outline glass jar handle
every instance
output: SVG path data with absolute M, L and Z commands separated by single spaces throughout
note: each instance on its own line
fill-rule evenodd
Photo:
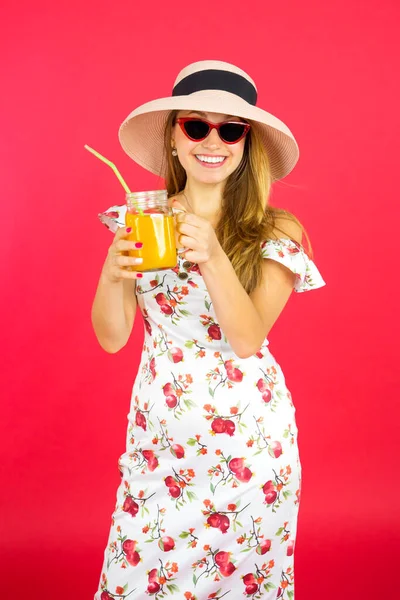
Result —
M 173 207 L 172 206 L 172 211 L 173 215 L 175 215 L 181 213 L 185 213 L 186 211 L 184 210 Z M 182 247 L 184 248 L 177 249 L 177 253 L 180 254 L 181 254 L 190 249 L 186 247 Z

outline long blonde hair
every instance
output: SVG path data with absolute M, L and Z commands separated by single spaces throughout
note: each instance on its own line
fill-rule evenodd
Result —
M 291 212 L 268 205 L 272 182 L 269 161 L 256 124 L 253 124 L 246 138 L 242 161 L 238 167 L 228 178 L 224 189 L 219 221 L 215 231 L 220 244 L 230 260 L 240 281 L 247 293 L 251 293 L 261 281 L 263 260 L 260 248 L 262 242 L 269 239 L 277 239 L 273 232 L 280 231 L 289 237 L 285 232 L 276 225 L 276 217 L 294 221 L 299 225 L 307 240 L 309 249 L 308 254 L 312 256 L 311 244 L 306 231 L 300 222 Z M 184 190 L 186 183 L 186 173 L 177 157 L 171 155 L 171 141 L 172 131 L 178 111 L 172 111 L 168 117 L 165 128 L 165 147 L 166 169 L 165 185 L 169 196 L 176 195 Z

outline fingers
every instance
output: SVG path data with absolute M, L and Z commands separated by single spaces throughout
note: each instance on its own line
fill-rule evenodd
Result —
M 132 263 L 125 266 L 116 262 L 114 264 L 110 264 L 111 261 L 113 261 L 113 257 L 106 261 L 106 262 L 103 268 L 103 274 L 112 282 L 119 282 L 126 279 L 139 279 L 143 277 L 143 275 L 140 271 L 132 270 L 136 267 Z M 129 257 L 118 256 L 118 262 L 122 259 L 129 259 Z M 116 260 L 116 255 L 114 255 L 114 261 Z M 133 260 L 138 260 L 136 259 L 130 259 Z
M 184 247 L 189 248 L 195 250 L 200 250 L 202 248 L 207 246 L 207 236 L 198 228 L 188 224 L 184 223 L 177 226 L 177 235 L 178 247 Z
M 113 242 L 115 244 L 122 241 L 128 241 L 132 243 L 139 243 L 135 240 L 132 240 L 132 236 L 131 229 L 129 229 L 121 227 L 116 232 Z
M 202 246 L 202 244 L 197 240 L 192 237 L 180 234 L 179 233 L 178 239 L 180 246 L 195 250 L 199 250 Z
M 143 261 L 143 259 L 120 255 L 114 255 L 110 257 L 111 263 L 109 265 L 107 270 L 111 279 L 115 281 L 119 281 L 123 279 L 133 279 L 142 278 L 143 276 L 141 272 L 137 270 L 137 269 Z
M 131 250 L 136 250 L 142 248 L 143 244 L 137 241 L 128 238 L 133 234 L 129 233 L 126 228 L 119 228 L 117 231 L 110 249 L 112 249 L 112 252 L 127 252 Z
M 126 269 L 118 268 L 117 272 L 113 273 L 116 281 L 120 281 L 126 279 L 134 280 L 139 279 L 143 277 L 143 274 L 139 272 L 131 270 Z
M 173 199 L 170 199 L 170 205 L 174 211 L 176 209 L 177 213 L 178 211 L 182 211 L 186 212 L 186 208 L 177 200 L 175 198 L 171 198 Z
M 119 227 L 116 232 L 114 239 L 114 241 L 121 239 L 126 238 L 130 235 L 130 232 L 127 231 L 127 228 L 123 227 Z
M 125 228 L 119 228 L 116 233 L 113 242 L 109 248 L 108 253 L 108 257 L 105 266 L 105 271 L 110 280 L 115 281 L 119 281 L 123 279 L 134 279 L 143 277 L 139 270 L 144 258 L 129 256 L 129 252 L 137 250 L 143 246 L 143 244 L 127 238 L 133 234 Z
M 113 261 L 115 266 L 122 267 L 136 266 L 142 264 L 143 262 L 143 258 L 127 256 L 128 255 L 118 254 L 114 254 L 113 257 Z
M 124 252 L 132 250 L 137 250 L 143 247 L 143 244 L 139 242 L 129 240 L 121 239 L 116 241 L 115 241 L 113 245 L 116 252 Z
M 189 213 L 185 213 L 183 212 L 175 215 L 175 219 L 178 224 L 189 224 L 198 228 L 202 226 L 202 219 L 196 215 Z
M 177 229 L 179 234 L 183 234 L 199 238 L 199 237 L 203 237 L 201 231 L 200 233 L 199 228 L 184 222 L 185 223 L 180 223 L 177 225 Z

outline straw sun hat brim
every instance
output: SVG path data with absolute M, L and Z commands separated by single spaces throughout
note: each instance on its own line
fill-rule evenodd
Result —
M 275 116 L 247 102 L 235 94 L 229 92 L 217 90 L 203 90 L 188 95 L 168 97 L 154 100 L 140 106 L 132 112 L 128 116 L 121 125 L 119 131 L 119 140 L 126 153 L 138 164 L 158 176 L 165 177 L 166 173 L 166 158 L 164 152 L 164 133 L 165 123 L 171 110 L 198 110 L 204 112 L 221 113 L 238 117 L 256 123 L 269 158 L 270 162 L 273 180 L 282 179 L 291 172 L 299 158 L 299 150 L 296 140 L 287 126 Z

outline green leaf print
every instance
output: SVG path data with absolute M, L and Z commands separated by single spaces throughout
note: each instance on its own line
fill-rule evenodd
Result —
M 185 539 L 189 536 L 189 532 L 183 531 L 185 532 L 182 532 L 179 536 L 180 538 Z
M 268 583 L 264 584 L 264 589 L 267 591 L 269 591 L 273 589 L 276 589 L 276 586 L 271 582 L 266 582 Z
M 183 399 L 184 403 L 188 409 L 190 409 L 197 406 L 193 401 L 187 398 L 185 398 Z

